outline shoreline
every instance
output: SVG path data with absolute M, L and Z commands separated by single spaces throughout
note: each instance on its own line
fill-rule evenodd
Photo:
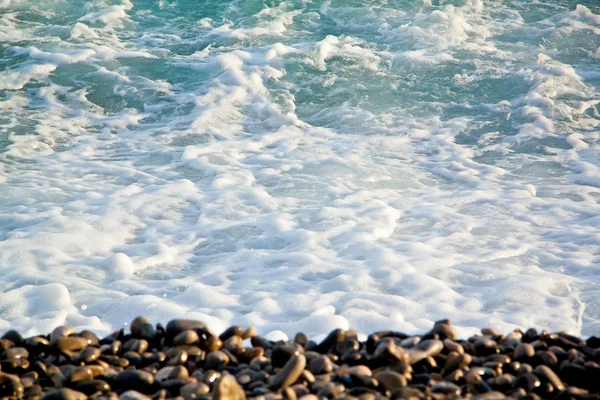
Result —
M 371 400 L 383 398 L 438 399 L 470 398 L 491 399 L 508 397 L 518 399 L 600 399 L 600 337 L 584 339 L 569 334 L 514 330 L 506 334 L 496 329 L 484 328 L 480 334 L 459 340 L 450 320 L 437 321 L 431 331 L 415 336 L 393 331 L 374 332 L 361 342 L 354 330 L 335 329 L 318 344 L 300 332 L 291 340 L 274 342 L 257 335 L 255 329 L 232 326 L 217 336 L 200 321 L 177 319 L 165 325 L 152 323 L 144 317 L 138 317 L 129 325 L 129 332 L 122 329 L 102 338 L 87 330 L 76 332 L 73 327 L 60 326 L 50 334 L 24 338 L 15 330 L 7 331 L 0 341 L 0 397 L 33 399 L 168 399 L 222 399 L 239 400 L 249 398 L 297 400 L 312 400 L 337 398 Z

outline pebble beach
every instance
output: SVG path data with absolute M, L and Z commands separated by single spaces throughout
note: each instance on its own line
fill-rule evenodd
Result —
M 359 341 L 356 331 L 335 329 L 317 343 L 299 331 L 291 341 L 273 341 L 257 335 L 254 328 L 231 326 L 217 336 L 202 321 L 179 319 L 155 326 L 143 316 L 132 320 L 128 332 L 122 329 L 102 338 L 87 330 L 77 332 L 72 326 L 59 326 L 49 334 L 25 338 L 12 329 L 0 338 L 0 394 L 1 398 L 57 400 L 110 399 L 138 399 L 293 400 L 346 399 L 350 400 L 403 399 L 556 399 L 600 399 L 600 337 L 583 339 L 564 333 L 517 329 L 505 334 L 497 329 L 485 328 L 477 335 L 467 338 L 458 338 L 450 320 L 437 321 L 431 330 L 420 335 L 410 335 L 395 331 L 372 332 L 364 341 Z

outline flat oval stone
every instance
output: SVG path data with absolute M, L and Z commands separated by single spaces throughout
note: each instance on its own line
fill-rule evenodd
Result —
M 107 393 L 111 391 L 110 385 L 106 382 L 102 380 L 89 380 L 87 381 L 78 382 L 75 387 L 76 390 L 89 396 L 98 392 Z
M 48 392 L 41 396 L 40 400 L 86 400 L 87 396 L 84 393 L 70 389 L 65 388 L 58 389 L 52 390 Z
M 151 324 L 149 320 L 141 316 L 134 319 L 130 325 L 130 329 L 131 333 L 134 338 L 144 339 L 150 341 L 155 337 L 156 331 L 152 324 Z
M 155 376 L 155 380 L 160 381 L 171 379 L 181 379 L 189 377 L 189 372 L 185 367 L 181 366 L 166 366 L 158 371 Z
M 236 351 L 241 348 L 243 344 L 243 340 L 241 336 L 233 335 L 224 341 L 224 346 L 228 349 L 233 350 L 231 351 Z
M 13 347 L 9 349 L 7 349 L 4 353 L 4 358 L 9 359 L 17 359 L 22 358 L 26 359 L 29 357 L 29 353 L 27 349 L 23 347 Z
M 515 350 L 513 354 L 513 359 L 517 360 L 518 361 L 527 361 L 527 360 L 535 355 L 535 348 L 529 343 L 519 343 L 515 349 Z
M 80 360 L 81 360 L 86 363 L 90 363 L 97 360 L 98 358 L 101 354 L 100 349 L 95 347 L 87 347 L 86 349 L 82 350 L 79 356 Z
M 444 339 L 443 342 L 445 348 L 450 352 L 455 352 L 459 354 L 463 354 L 465 351 L 464 352 L 464 347 L 460 344 L 450 339 Z
M 167 359 L 167 365 L 172 366 L 185 364 L 189 358 L 187 352 L 181 349 L 171 349 L 170 351 L 166 353 Z
M 245 400 L 246 396 L 243 389 L 231 375 L 223 375 L 215 385 L 213 397 L 213 400 Z
M 51 334 L 50 337 L 50 344 L 53 345 L 57 342 L 58 339 L 63 337 L 67 337 L 76 333 L 76 331 L 75 327 L 66 325 L 67 326 L 60 326 L 54 329 Z
M 200 321 L 194 320 L 176 319 L 171 321 L 167 324 L 166 331 L 167 337 L 173 338 L 182 332 L 186 330 L 194 330 L 199 334 L 207 330 L 206 324 Z
M 173 341 L 174 345 L 178 346 L 181 345 L 191 345 L 198 344 L 200 340 L 199 336 L 198 335 L 194 330 L 189 329 L 180 333 L 176 336 L 175 337 Z
M 153 392 L 154 386 L 154 377 L 151 373 L 141 370 L 127 370 L 118 374 L 114 379 L 114 388 L 119 394 L 130 390 L 134 390 L 143 393 Z
M 449 382 L 442 381 L 442 382 L 435 383 L 431 388 L 431 392 L 434 393 L 441 393 L 450 396 L 460 395 L 460 391 L 461 391 L 460 387 L 453 383 Z
M 253 327 L 249 327 L 243 331 L 241 336 L 243 340 L 249 339 L 255 336 L 256 336 L 257 333 L 255 328 Z
M 88 330 L 82 330 L 77 336 L 82 337 L 88 340 L 88 345 L 93 346 L 99 346 L 99 340 L 98 336 L 94 333 Z
M 538 377 L 532 373 L 527 373 L 520 376 L 516 378 L 515 386 L 523 389 L 527 392 L 530 392 L 539 387 L 541 383 Z
M 375 373 L 374 377 L 380 384 L 392 393 L 392 397 L 400 388 L 407 386 L 407 379 L 402 375 L 393 371 L 386 370 Z
M 147 340 L 143 339 L 128 339 L 123 345 L 123 349 L 126 351 L 132 351 L 137 353 L 140 354 L 144 353 L 148 348 L 149 344 Z
M 6 339 L 10 341 L 16 345 L 20 345 L 23 343 L 24 339 L 20 333 L 15 330 L 10 329 L 12 330 L 7 331 L 2 337 L 2 339 Z
M 284 366 L 294 355 L 300 354 L 300 351 L 296 347 L 289 345 L 281 345 L 273 348 L 271 352 L 271 363 L 274 368 L 280 368 Z
M 119 400 L 151 400 L 152 398 L 134 390 L 129 390 L 119 395 Z
M 465 367 L 471 364 L 472 360 L 472 356 L 466 353 L 462 353 L 464 354 L 459 354 L 447 359 L 446 365 L 444 368 L 445 373 L 448 373 L 456 369 L 461 367 Z
M 344 341 L 346 333 L 343 329 L 336 329 L 331 331 L 328 335 L 322 342 L 318 344 L 314 351 L 316 351 L 323 354 L 327 352 L 333 346 L 340 342 Z
M 456 334 L 455 330 L 451 324 L 450 320 L 442 320 L 434 323 L 434 326 L 431 333 L 438 336 L 442 340 L 447 338 L 452 340 L 456 340 Z
M 25 342 L 25 346 L 29 348 L 30 349 L 34 349 L 45 348 L 49 346 L 49 341 L 44 337 L 38 336 L 34 336 L 36 337 L 31 337 L 26 339 Z
M 229 357 L 223 352 L 219 350 L 215 350 L 208 353 L 204 362 L 205 369 L 212 369 L 217 370 L 222 367 L 229 363 Z
M 2 391 L 2 396 L 10 396 L 20 398 L 23 396 L 24 391 L 24 387 L 20 380 L 18 376 L 2 372 L 0 372 L 0 385 L 3 386 Z
M 544 365 L 539 365 L 534 369 L 534 373 L 538 376 L 543 380 L 553 385 L 554 388 L 558 390 L 562 390 L 566 387 L 561 380 L 556 374 L 555 372 L 551 370 L 548 366 Z
M 228 328 L 219 335 L 219 337 L 222 341 L 226 341 L 229 338 L 233 336 L 242 336 L 244 329 L 241 327 L 236 325 Z
M 70 370 L 65 379 L 69 382 L 77 382 L 94 379 L 93 372 L 91 368 L 85 367 L 76 367 Z
M 60 337 L 55 341 L 54 346 L 58 349 L 64 351 L 79 351 L 86 348 L 88 345 L 88 340 L 84 338 L 73 336 L 68 337 Z
M 303 372 L 306 365 L 306 359 L 304 355 L 300 354 L 295 356 L 290 359 L 280 371 L 269 380 L 270 386 L 274 389 L 278 389 L 287 387 L 293 385 Z
M 444 343 L 440 340 L 432 339 L 421 341 L 418 345 L 413 348 L 408 350 L 409 362 L 411 365 L 416 363 L 426 358 L 430 357 L 434 357 L 438 355 L 444 348 Z
M 353 366 L 348 368 L 348 372 L 350 375 L 359 376 L 373 376 L 372 372 L 370 368 L 364 365 L 356 365 L 358 366 Z
M 409 353 L 403 348 L 399 346 L 395 343 L 394 339 L 390 338 L 384 338 L 377 343 L 375 350 L 373 354 L 376 358 L 380 358 L 388 360 L 393 362 L 400 363 L 407 363 L 409 360 Z
M 200 382 L 193 383 L 189 383 L 185 385 L 180 388 L 180 395 L 184 397 L 185 400 L 189 400 L 198 398 L 207 394 L 210 392 L 210 388 L 207 384 Z
M 310 370 L 313 374 L 317 375 L 329 373 L 333 371 L 333 364 L 330 358 L 324 355 L 321 355 L 309 361 L 307 369 Z

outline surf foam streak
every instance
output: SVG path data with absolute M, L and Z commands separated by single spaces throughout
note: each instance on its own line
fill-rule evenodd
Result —
M 598 279 L 600 175 L 598 160 L 600 10 L 592 4 L 540 10 L 534 17 L 525 3 L 464 0 L 447 5 L 375 2 L 280 2 L 271 6 L 218 2 L 205 10 L 187 9 L 184 3 L 92 2 L 81 8 L 72 3 L 56 10 L 42 1 L 31 11 L 14 1 L 1 4 L 10 11 L 1 17 L 0 91 L 0 272 L 0 329 L 16 328 L 32 335 L 65 323 L 106 333 L 142 314 L 159 321 L 181 316 L 206 320 L 218 332 L 231 323 L 255 325 L 261 333 L 290 334 L 302 329 L 312 336 L 351 326 L 363 332 L 381 329 L 424 331 L 437 319 L 449 316 L 464 336 L 484 325 L 501 327 L 530 326 L 589 334 L 598 330 L 600 313 L 595 307 Z

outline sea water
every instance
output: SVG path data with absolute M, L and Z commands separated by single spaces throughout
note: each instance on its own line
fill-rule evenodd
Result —
M 217 332 L 232 324 L 257 327 L 258 332 L 277 339 L 301 330 L 316 338 L 335 328 L 354 328 L 364 334 L 381 328 L 423 333 L 438 319 L 451 318 L 462 337 L 488 325 L 507 331 L 516 327 L 561 330 L 583 335 L 597 334 L 600 328 L 600 11 L 599 0 L 89 0 L 0 0 L 0 332 L 15 328 L 27 335 L 44 333 L 63 323 L 105 334 L 125 326 L 138 314 L 163 322 L 176 317 L 201 319 Z

